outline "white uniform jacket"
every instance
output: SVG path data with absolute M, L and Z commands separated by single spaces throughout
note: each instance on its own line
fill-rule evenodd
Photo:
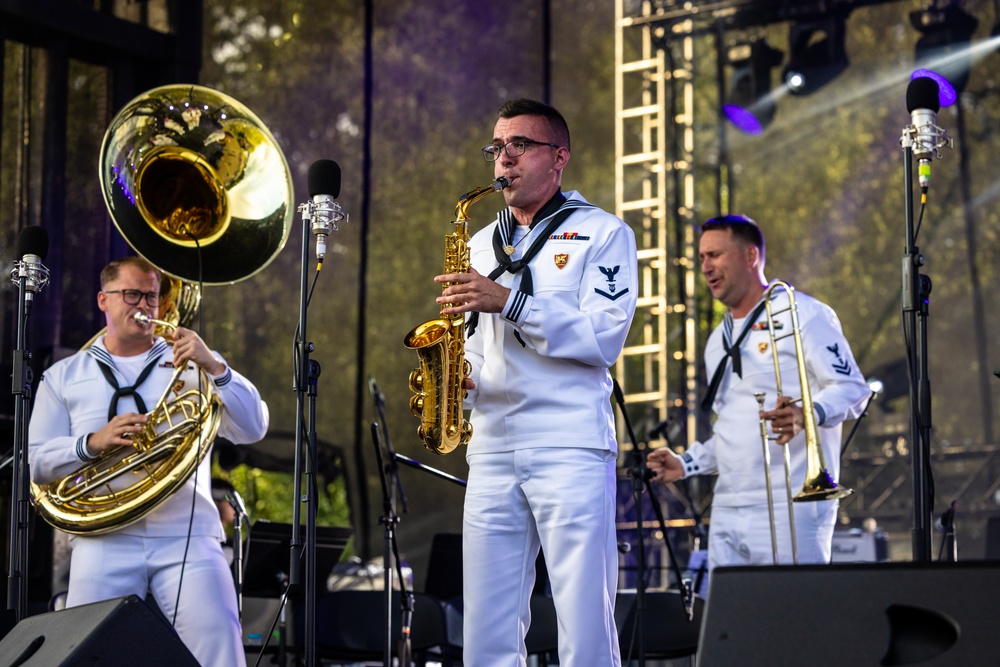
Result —
M 613 415 L 609 399 L 613 387 L 609 370 L 622 351 L 634 313 L 637 294 L 637 254 L 633 231 L 619 218 L 587 203 L 576 191 L 570 191 L 563 206 L 579 207 L 553 232 L 530 263 L 534 293 L 529 295 L 518 290 L 523 273 L 502 273 L 496 282 L 513 289 L 502 313 L 481 313 L 476 331 L 466 341 L 466 358 L 471 364 L 476 390 L 470 391 L 465 405 L 472 408 L 471 420 L 474 430 L 469 453 L 503 452 L 536 447 L 580 447 L 617 450 Z M 494 229 L 510 210 L 504 210 L 497 219 L 470 240 L 471 265 L 485 276 L 498 266 L 492 243 Z M 551 215 L 537 222 L 516 248 L 512 258 L 517 261 L 550 221 Z
M 108 412 L 114 390 L 100 370 L 97 359 L 112 367 L 119 385 L 126 386 L 127 382 L 115 367 L 101 337 L 94 345 L 54 364 L 44 372 L 38 387 L 30 422 L 28 457 L 32 482 L 45 485 L 66 477 L 92 459 L 85 445 L 88 434 L 95 433 L 108 423 Z M 224 537 L 218 511 L 211 495 L 211 458 L 209 454 L 184 485 L 143 518 L 121 529 L 120 533 L 141 536 L 183 536 L 187 534 L 193 494 L 198 485 L 192 534 Z M 254 385 L 227 365 L 226 372 L 212 379 L 214 388 L 224 404 L 218 435 L 238 444 L 257 442 L 266 435 L 269 419 L 267 407 Z M 148 411 L 153 409 L 173 375 L 172 350 L 163 339 L 157 339 L 146 357 L 148 361 L 158 358 L 156 367 L 138 389 Z M 116 413 L 139 412 L 133 396 L 121 396 Z M 188 387 L 197 387 L 198 375 L 192 363 L 181 377 Z
M 744 322 L 744 326 L 754 326 L 740 346 L 742 378 L 733 373 L 731 361 L 712 404 L 716 417 L 712 436 L 703 443 L 696 442 L 682 456 L 686 475 L 719 473 L 712 503 L 717 506 L 737 507 L 766 504 L 767 500 L 758 404 L 755 392 L 765 392 L 764 410 L 774 409 L 777 396 L 774 365 L 769 334 L 766 327 L 766 312 L 761 311 L 755 323 Z M 827 470 L 834 479 L 839 479 L 841 448 L 842 422 L 860 417 L 870 392 L 853 356 L 833 308 L 797 290 L 795 296 L 802 343 L 819 438 Z M 784 292 L 774 295 L 773 304 L 783 394 L 797 399 L 801 394 L 794 340 L 791 334 L 791 314 L 778 312 L 787 307 L 788 297 Z M 806 471 L 805 433 L 801 432 L 788 443 L 793 496 L 801 490 Z M 706 346 L 705 361 L 708 377 L 712 376 L 725 354 L 723 346 L 724 323 L 713 331 Z M 773 493 L 776 501 L 786 498 L 781 446 L 770 441 Z M 741 330 L 734 326 L 730 340 L 736 340 Z

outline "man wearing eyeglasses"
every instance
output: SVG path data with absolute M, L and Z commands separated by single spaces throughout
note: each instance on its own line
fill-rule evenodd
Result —
M 236 443 L 250 443 L 264 438 L 270 417 L 257 389 L 190 329 L 176 328 L 169 342 L 154 334 L 160 299 L 160 271 L 138 256 L 112 261 L 102 272 L 97 304 L 105 316 L 107 331 L 87 348 L 49 367 L 41 378 L 29 425 L 29 465 L 33 482 L 42 486 L 58 482 L 111 451 L 132 446 L 132 436 L 140 431 L 173 378 L 175 368 L 186 367 L 178 381 L 198 390 L 199 379 L 194 367 L 204 369 L 212 386 L 199 389 L 216 393 L 224 405 L 218 435 Z M 99 535 L 73 535 L 67 606 L 76 606 L 135 594 L 144 599 L 148 592 L 202 666 L 225 667 L 246 664 L 234 585 L 221 545 L 224 535 L 211 491 L 210 454 L 180 488 L 140 519 Z
M 607 667 L 621 664 L 613 611 L 619 570 L 615 520 L 617 442 L 610 402 L 612 382 L 609 370 L 623 349 L 636 304 L 637 255 L 633 232 L 623 221 L 586 201 L 577 191 L 561 191 L 562 174 L 570 158 L 570 136 L 564 117 L 554 108 L 533 100 L 508 101 L 500 110 L 492 142 L 482 150 L 486 160 L 494 165 L 494 176 L 510 181 L 503 191 L 507 206 L 493 223 L 470 239 L 470 272 L 437 276 L 435 281 L 451 283 L 438 300 L 443 314 L 470 313 L 465 357 L 472 365 L 467 401 L 474 430 L 467 455 L 470 470 L 466 492 L 463 537 L 464 666 L 525 665 L 529 605 L 539 548 L 543 552 L 558 621 L 559 664 L 565 667 Z

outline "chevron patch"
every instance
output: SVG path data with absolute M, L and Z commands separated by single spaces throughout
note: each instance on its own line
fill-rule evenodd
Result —
M 851 375 L 851 368 L 849 363 L 845 360 L 838 360 L 836 363 L 832 364 L 832 367 L 835 372 L 846 375 Z
M 839 351 L 839 344 L 835 344 L 827 346 L 825 348 L 835 356 L 835 361 L 831 365 L 832 369 L 839 374 L 847 375 L 851 375 L 851 366 L 847 359 L 842 357 Z

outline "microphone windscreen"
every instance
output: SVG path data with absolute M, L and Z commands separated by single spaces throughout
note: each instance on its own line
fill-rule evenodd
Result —
M 931 78 L 927 77 L 919 77 L 910 81 L 908 86 L 906 96 L 907 110 L 912 113 L 915 109 L 929 109 L 936 113 L 940 109 L 939 88 L 938 83 Z
M 320 195 L 331 195 L 334 199 L 339 196 L 341 185 L 341 169 L 335 161 L 325 159 L 314 161 L 310 167 L 308 173 L 308 191 L 310 198 Z
M 34 225 L 24 228 L 19 235 L 17 245 L 17 259 L 19 260 L 26 255 L 36 255 L 42 260 L 46 259 L 49 243 L 48 233 L 40 226 Z

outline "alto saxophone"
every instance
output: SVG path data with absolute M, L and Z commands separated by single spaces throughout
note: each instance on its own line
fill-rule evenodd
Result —
M 411 390 L 410 407 L 412 414 L 422 420 L 417 433 L 426 448 L 438 454 L 444 455 L 469 442 L 472 434 L 472 426 L 464 417 L 463 403 L 466 393 L 464 381 L 470 374 L 471 368 L 464 355 L 465 333 L 465 319 L 463 314 L 442 314 L 440 318 L 420 324 L 405 336 L 404 345 L 418 353 L 419 366 L 410 373 L 409 386 Z M 488 186 L 475 189 L 463 195 L 455 207 L 455 231 L 445 237 L 444 274 L 468 272 L 470 265 L 468 225 L 468 207 L 488 195 L 501 190 L 511 183 L 501 176 Z M 452 283 L 443 283 L 442 289 L 446 288 Z

